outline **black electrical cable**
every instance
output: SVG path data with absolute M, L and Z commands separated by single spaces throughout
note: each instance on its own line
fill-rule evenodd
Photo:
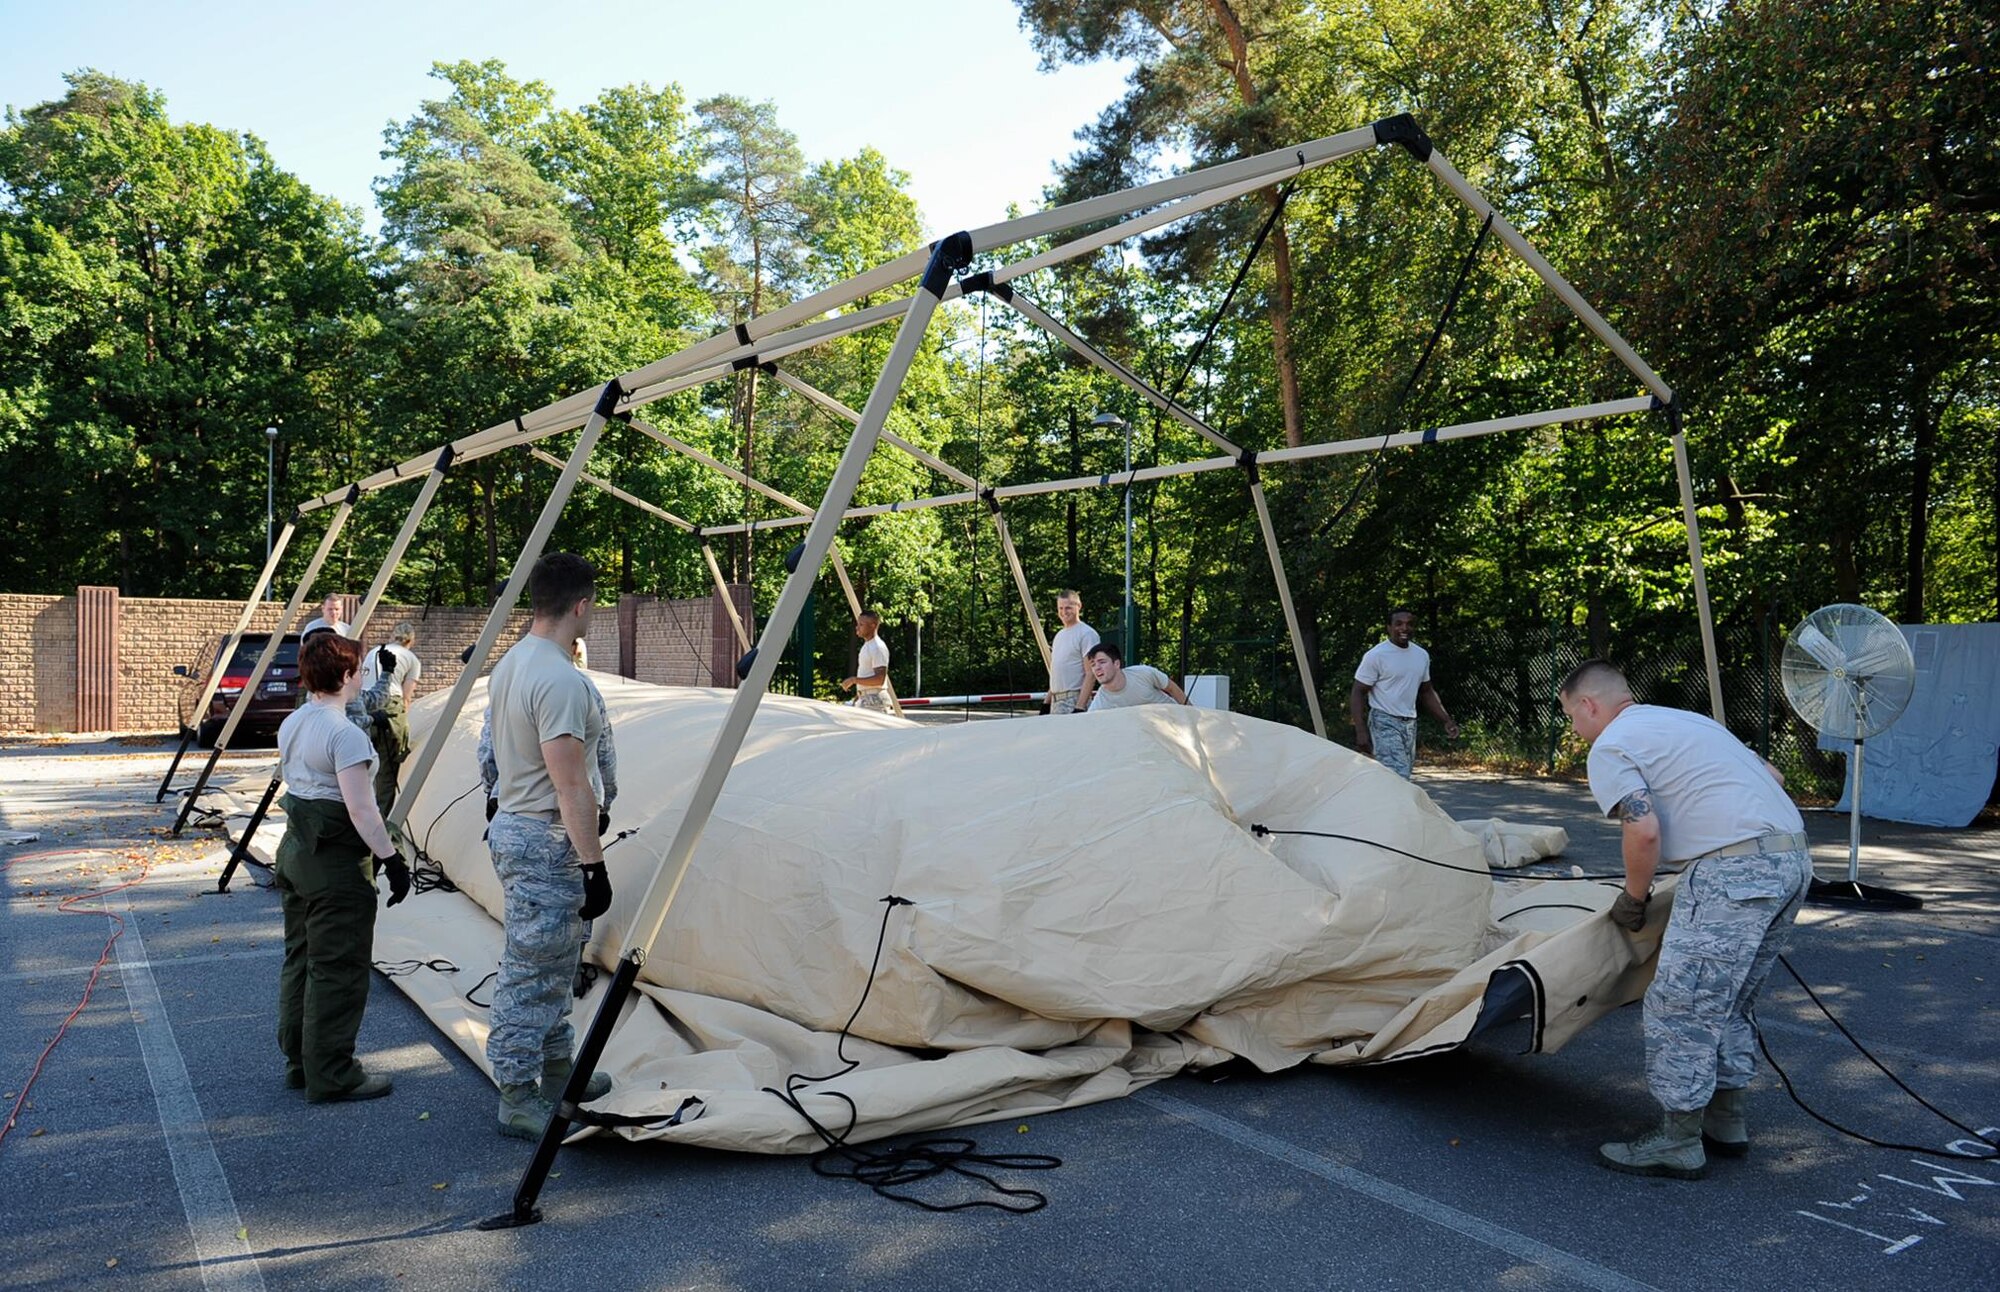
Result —
M 373 961 L 372 966 L 386 977 L 408 976 L 423 968 L 439 973 L 458 973 L 458 966 L 448 960 L 440 958 L 427 959 L 411 958 L 397 961 Z
M 1945 1150 L 1881 1140 L 1842 1125 L 1814 1109 L 1799 1095 L 1790 1078 L 1775 1058 L 1752 1011 L 1750 1021 L 1763 1056 L 1780 1079 L 1787 1094 L 1797 1106 L 1811 1117 L 1842 1135 L 1876 1147 L 1919 1154 L 1951 1161 L 1988 1161 L 2000 1156 L 2000 1143 L 1945 1113 L 1916 1092 L 1862 1044 L 1809 986 L 1782 954 L 1778 959 L 1812 1002 L 1857 1051 L 1914 1101 L 1944 1121 L 1994 1150 L 1984 1155 L 1963 1154 Z
M 1438 319 L 1419 359 L 1387 414 L 1387 426 L 1381 444 L 1371 456 L 1369 468 L 1337 510 L 1315 530 L 1315 535 L 1321 535 L 1336 527 L 1371 483 L 1378 478 L 1384 453 L 1397 425 L 1396 418 L 1424 371 L 1460 298 L 1471 270 L 1490 233 L 1494 214 L 1489 212 L 1472 247 L 1464 260 Z
M 851 1180 L 867 1184 L 877 1195 L 933 1212 L 954 1212 L 983 1207 L 1014 1214 L 1027 1214 L 1046 1207 L 1048 1196 L 1036 1190 L 1006 1186 L 973 1166 L 999 1170 L 1049 1170 L 1063 1165 L 1059 1157 L 1037 1154 L 981 1154 L 975 1141 L 963 1138 L 931 1138 L 881 1149 L 855 1147 L 847 1142 L 860 1120 L 854 1099 L 838 1091 L 819 1091 L 846 1104 L 849 1115 L 846 1127 L 837 1133 L 824 1126 L 804 1108 L 800 1097 L 806 1086 L 835 1080 L 857 1069 L 860 1060 L 846 1057 L 843 1047 L 872 989 L 885 942 L 888 922 L 896 907 L 913 905 L 908 899 L 892 895 L 883 898 L 885 911 L 866 985 L 854 1010 L 838 1035 L 836 1054 L 844 1066 L 824 1076 L 788 1075 L 783 1089 L 763 1088 L 797 1113 L 826 1146 L 809 1160 L 814 1173 L 826 1178 Z M 979 1197 L 941 1205 L 896 1190 L 900 1187 L 951 1173 L 980 1182 L 990 1192 L 1021 1203 Z
M 1483 875 L 1496 881 L 1523 879 L 1551 882 L 1624 882 L 1625 876 L 1621 874 L 1552 875 L 1520 871 L 1497 871 L 1455 865 L 1419 855 L 1376 840 L 1337 833 L 1306 830 L 1282 830 L 1254 823 L 1249 827 L 1253 835 L 1260 838 L 1272 835 L 1305 836 L 1350 842 L 1375 847 L 1427 865 L 1463 873 Z M 1660 875 L 1679 874 L 1679 869 L 1661 868 L 1656 873 Z
M 1210 342 L 1272 229 L 1280 217 L 1297 183 L 1296 177 L 1281 188 L 1272 210 L 1240 265 L 1234 278 L 1224 297 L 1213 312 L 1203 336 L 1193 349 L 1168 396 L 1169 403 L 1177 403 L 1186 381 Z
M 1588 913 L 1596 913 L 1600 908 L 1573 903 L 1543 903 L 1520 907 L 1497 917 L 1495 921 L 1509 919 L 1516 915 L 1535 910 L 1546 909 L 1564 909 L 1584 911 Z

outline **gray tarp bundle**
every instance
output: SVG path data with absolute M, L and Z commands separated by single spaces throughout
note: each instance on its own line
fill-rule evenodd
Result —
M 1365 758 L 1299 731 L 1236 714 L 1163 706 L 1058 720 L 925 726 L 812 701 L 770 695 L 762 706 L 605 1058 L 619 1088 L 593 1109 L 654 1121 L 618 1133 L 744 1151 L 800 1153 L 820 1146 L 800 1117 L 768 1092 L 792 1074 L 836 1071 L 836 1037 L 863 994 L 889 894 L 913 903 L 890 911 L 880 969 L 845 1050 L 860 1068 L 803 1096 L 805 1107 L 829 1126 L 846 1124 L 845 1094 L 858 1105 L 857 1139 L 1013 1117 L 1115 1097 L 1175 1072 L 1240 1056 L 1265 1069 L 1389 1060 L 1457 1046 L 1485 1022 L 1531 1013 L 1535 1045 L 1552 1051 L 1579 1027 L 1643 992 L 1669 903 L 1656 901 L 1647 936 L 1631 940 L 1602 917 L 1614 890 L 1601 884 L 1489 878 L 1481 845 L 1412 786 Z M 473 989 L 498 963 L 501 897 L 485 847 L 473 752 L 484 694 L 473 695 L 407 818 L 415 836 L 458 885 L 380 912 L 375 958 L 451 961 L 457 972 L 418 971 L 394 980 L 481 1066 L 490 991 Z M 622 772 L 613 830 L 639 830 L 607 851 L 619 899 L 594 930 L 590 959 L 612 963 L 643 888 L 667 849 L 731 693 L 649 685 L 596 674 L 613 714 Z M 1325 839 L 1254 836 L 1251 823 L 1374 839 L 1462 870 L 1422 864 L 1377 847 Z M 411 715 L 419 740 L 442 707 L 433 696 Z M 579 1021 L 594 1012 L 603 984 L 577 1005 Z

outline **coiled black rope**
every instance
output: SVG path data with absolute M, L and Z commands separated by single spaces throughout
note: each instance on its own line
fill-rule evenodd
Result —
M 1061 1158 L 1039 1154 L 984 1154 L 972 1139 L 934 1137 L 886 1148 L 862 1148 L 847 1143 L 860 1118 L 854 1100 L 838 1090 L 817 1092 L 839 1100 L 848 1108 L 847 1126 L 835 1133 L 807 1112 L 800 1097 L 808 1086 L 837 1079 L 855 1070 L 860 1062 L 845 1055 L 844 1044 L 872 989 L 885 941 L 888 922 L 896 907 L 913 905 L 908 899 L 892 895 L 883 898 L 885 911 L 866 985 L 854 1010 L 840 1032 L 835 1051 L 844 1066 L 824 1076 L 788 1075 L 783 1090 L 763 1087 L 797 1113 L 826 1146 L 809 1160 L 814 1173 L 826 1178 L 851 1180 L 868 1185 L 879 1196 L 933 1212 L 953 1212 L 985 1207 L 1013 1214 L 1028 1214 L 1046 1207 L 1048 1196 L 1036 1190 L 1008 1186 L 975 1167 L 1017 1171 L 1050 1170 L 1062 1165 Z M 918 1182 L 951 1174 L 977 1181 L 998 1198 L 977 1197 L 950 1203 L 935 1203 L 898 1190 Z

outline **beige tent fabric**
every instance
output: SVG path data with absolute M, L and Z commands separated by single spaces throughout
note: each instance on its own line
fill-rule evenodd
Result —
M 1460 819 L 1457 824 L 1479 839 L 1488 865 L 1494 869 L 1517 869 L 1561 854 L 1568 846 L 1568 833 L 1560 827 L 1535 825 L 1508 821 L 1500 818 Z
M 856 1139 L 1012 1117 L 1114 1097 L 1180 1070 L 1239 1056 L 1263 1068 L 1377 1061 L 1453 1046 L 1472 1032 L 1489 978 L 1524 960 L 1544 987 L 1543 1049 L 1644 988 L 1667 903 L 1655 902 L 1651 937 L 1634 942 L 1601 917 L 1610 887 L 1490 878 L 1481 844 L 1408 783 L 1349 750 L 1293 729 L 1226 712 L 1162 706 L 1069 718 L 931 726 L 808 700 L 766 697 L 605 1060 L 619 1087 L 594 1109 L 663 1121 L 618 1133 L 748 1151 L 809 1152 L 820 1140 L 765 1087 L 841 1067 L 836 1036 L 862 997 L 889 894 L 913 903 L 889 911 L 880 967 L 844 1052 L 860 1069 L 814 1090 L 840 1090 L 860 1106 Z M 457 972 L 418 971 L 393 980 L 482 1067 L 487 1010 L 465 997 L 499 959 L 501 897 L 482 838 L 484 819 L 473 755 L 484 696 L 477 691 L 408 817 L 414 837 L 462 890 L 426 894 L 379 915 L 376 959 L 450 960 Z M 607 849 L 617 900 L 595 927 L 589 958 L 608 968 L 677 824 L 732 693 L 653 686 L 599 674 L 617 733 L 620 789 L 612 829 L 638 831 Z M 1432 867 L 1359 842 L 1252 834 L 1251 823 L 1374 839 L 1459 869 Z M 815 1092 L 804 1103 L 825 1124 L 845 1126 L 846 1104 Z M 439 706 L 418 703 L 411 724 L 422 739 Z M 581 1031 L 604 987 L 577 1005 Z M 1552 902 L 1590 907 L 1511 912 Z

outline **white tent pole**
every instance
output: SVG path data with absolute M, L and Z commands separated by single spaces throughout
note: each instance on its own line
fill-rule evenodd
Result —
M 837 399 L 775 364 L 765 364 L 765 370 L 776 380 L 824 410 L 853 424 L 858 424 L 860 414 Z M 930 452 L 903 439 L 885 428 L 881 433 L 881 440 L 909 455 L 923 465 L 962 485 L 976 487 L 977 483 L 971 476 Z
M 684 810 L 674 836 L 633 917 L 621 956 L 642 962 L 658 936 L 750 724 L 778 666 L 782 651 L 833 543 L 837 529 L 949 279 L 970 257 L 969 239 L 961 233 L 940 243 L 916 295 L 805 539 L 805 551 L 796 569 L 787 577 L 781 595 L 761 633 L 755 658 L 717 733 L 708 758 Z
M 1698 515 L 1692 485 L 1690 464 L 1677 406 L 1668 405 L 1667 412 L 1671 433 L 1670 437 L 1683 510 L 1689 550 L 1693 587 L 1696 599 L 1712 715 L 1719 724 L 1725 722 L 1725 717 L 1717 647 L 1710 601 L 1706 582 Z
M 169 834 L 178 837 L 197 798 L 205 787 L 220 757 L 224 753 L 277 653 L 287 632 L 350 514 L 360 490 L 352 488 L 347 499 L 339 504 L 299 583 L 232 707 L 209 758 L 183 802 Z M 227 665 L 227 659 L 217 660 L 218 671 Z
M 1492 216 L 1492 229 L 1616 356 L 1663 403 L 1672 403 L 1673 390 L 1551 265 L 1532 244 L 1471 185 L 1441 153 L 1431 148 L 1425 161 L 1433 173 L 1480 217 Z
M 1240 454 L 1242 449 L 1122 364 L 1099 350 L 1069 328 L 1011 289 L 1002 287 L 992 293 L 1012 308 L 1061 341 L 1073 351 L 1131 388 L 1156 408 L 1197 433 L 1217 447 L 1232 454 Z
M 829 558 L 853 615 L 858 618 L 863 608 L 836 543 L 829 551 Z
M 392 826 L 402 825 L 442 750 L 480 672 L 525 585 L 610 416 L 614 413 L 624 390 L 615 379 L 601 388 L 595 408 L 585 423 L 568 460 L 525 543 L 500 596 L 495 600 L 474 646 L 423 743 L 414 751 L 402 787 L 387 819 Z
M 1328 736 L 1313 671 L 1261 479 L 1253 462 L 1250 466 L 1250 491 L 1291 640 L 1304 694 L 1315 734 L 1325 740 Z
M 1034 601 L 1007 526 L 996 501 L 989 499 L 992 517 L 1002 550 L 1010 566 L 1027 618 L 1046 669 L 1050 661 L 1049 647 Z M 776 365 L 767 365 L 767 369 L 777 380 L 825 410 L 853 422 L 858 422 L 859 414 L 836 399 Z M 973 477 L 932 454 L 895 436 L 885 429 L 880 437 L 947 478 L 975 489 L 979 486 Z
M 579 480 L 635 508 L 664 521 L 684 532 L 693 533 L 697 528 L 693 523 L 640 498 L 586 471 L 578 476 Z M 563 460 L 537 447 L 529 450 L 533 457 L 560 470 L 567 464 Z
M 225 669 L 264 598 L 297 527 L 299 516 L 296 512 L 282 527 L 272 546 L 265 563 L 235 626 L 224 640 L 197 703 L 191 712 L 191 721 L 156 793 L 155 803 L 162 802 L 188 746 L 196 737 L 205 714 L 218 688 Z
M 789 574 L 741 687 L 733 698 L 666 853 L 650 881 L 631 922 L 612 979 L 585 1034 L 568 1084 L 518 1185 L 510 1211 L 479 1223 L 484 1230 L 534 1224 L 541 1216 L 534 1205 L 576 1112 L 575 1104 L 602 1052 L 665 918 L 762 697 L 776 671 L 785 638 L 790 634 L 835 538 L 840 516 L 850 499 L 949 278 L 970 257 L 970 239 L 961 232 L 937 244 L 922 284 L 879 376 L 860 425 L 849 442 L 808 535 L 805 556 Z
M 1507 431 L 1649 411 L 1656 405 L 1648 395 L 1626 399 L 1486 420 L 1388 436 L 1375 436 L 1259 453 L 1259 466 L 1468 438 Z M 1164 479 L 1241 466 L 1238 457 L 1216 457 L 1103 474 L 1015 485 L 995 486 L 991 490 L 996 498 L 1006 499 L 1117 485 Z M 982 495 L 964 492 L 936 497 L 850 508 L 843 519 L 969 503 Z M 800 517 L 756 521 L 758 529 L 783 528 L 807 523 Z M 703 532 L 712 535 L 736 534 L 748 527 L 740 523 L 705 528 Z
M 797 499 L 762 482 L 663 432 L 651 425 L 635 418 L 629 423 L 633 428 L 671 449 L 741 485 L 750 489 L 800 515 L 811 516 L 813 509 Z M 710 535 L 727 532 L 739 533 L 752 527 L 762 528 L 772 522 L 748 522 L 738 527 L 703 526 L 699 532 Z
M 439 454 L 407 516 L 376 574 L 350 627 L 349 636 L 358 641 L 384 594 L 390 580 L 398 569 L 417 528 L 435 497 L 449 468 L 453 455 L 448 445 Z
M 1010 570 L 1046 672 L 1052 670 L 1052 654 L 1033 595 L 997 498 L 989 489 L 982 494 L 987 503 L 1000 546 Z
M 711 546 L 704 535 L 701 542 L 701 551 L 714 583 L 717 596 L 721 601 L 732 624 L 739 643 L 739 649 L 747 652 L 751 647 L 751 640 L 744 623 L 736 607 Z

